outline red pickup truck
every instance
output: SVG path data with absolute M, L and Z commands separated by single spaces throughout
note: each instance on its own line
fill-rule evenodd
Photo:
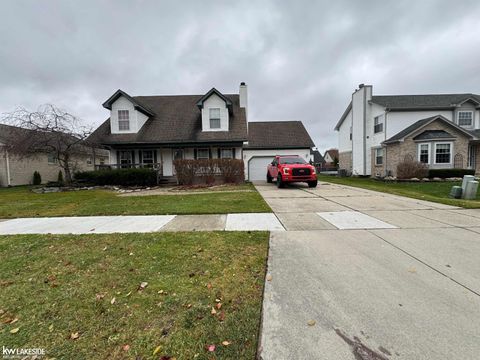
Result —
M 315 169 L 315 167 L 307 163 L 304 159 L 299 156 L 276 156 L 267 168 L 267 177 L 266 175 L 267 182 L 271 183 L 275 179 L 278 187 L 281 188 L 287 183 L 296 182 L 306 182 L 309 187 L 317 187 L 317 179 Z

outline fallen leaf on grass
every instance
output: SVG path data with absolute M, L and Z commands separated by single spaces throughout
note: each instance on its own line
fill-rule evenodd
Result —
M 223 321 L 225 318 L 225 312 L 224 311 L 220 312 L 220 313 L 217 318 L 218 318 L 219 321 Z
M 96 300 L 100 300 L 104 298 L 105 296 L 105 294 L 102 294 L 98 293 L 100 294 L 96 294 Z
M 160 345 L 156 347 L 153 352 L 153 355 L 155 355 L 160 351 L 161 347 Z
M 49 332 L 52 332 L 54 328 L 54 326 L 55 325 L 51 324 L 48 329 L 49 329 Z
M 214 344 L 210 344 L 212 345 L 208 345 L 207 350 L 210 352 L 214 352 L 216 347 Z
M 266 276 L 266 280 L 269 281 L 273 280 L 272 279 L 272 275 L 270 274 L 269 274 Z
M 139 290 L 143 290 L 148 286 L 148 282 L 142 282 L 139 287 L 138 290 L 141 291 Z
M 78 332 L 74 332 L 76 333 L 72 333 L 70 336 L 70 339 L 74 340 L 78 339 L 80 335 L 79 334 Z
M 222 305 L 221 303 L 217 303 L 216 306 L 217 309 L 219 309 L 223 306 Z
M 210 283 L 208 283 L 207 286 L 208 289 L 212 289 L 212 284 Z
M 124 351 L 129 351 L 130 347 L 130 345 L 126 344 L 125 345 L 124 344 L 122 348 L 123 350 Z
M 211 312 L 212 315 L 214 315 L 218 312 L 215 310 L 215 308 L 212 307 Z
M 228 341 L 224 341 L 223 340 L 222 345 L 227 346 L 228 346 L 232 343 Z
M 116 299 L 117 298 L 113 297 L 110 303 L 113 305 L 114 303 L 115 305 L 116 300 Z
M 9 333 L 13 334 L 17 333 L 19 330 L 19 328 L 15 328 L 9 331 L 11 332 Z

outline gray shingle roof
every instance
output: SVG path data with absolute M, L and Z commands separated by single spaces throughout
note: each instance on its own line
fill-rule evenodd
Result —
M 372 96 L 372 102 L 385 107 L 390 110 L 428 110 L 451 109 L 469 99 L 477 103 L 477 106 L 480 106 L 480 94 L 465 93 L 463 94 L 437 94 L 415 95 L 378 95 Z M 352 104 L 351 101 L 337 123 L 334 130 L 338 130 L 341 125 L 352 108 Z
M 426 140 L 447 139 L 451 139 L 456 137 L 447 132 L 443 130 L 427 130 L 418 135 L 413 138 L 415 140 Z
M 402 95 L 372 96 L 372 102 L 386 107 L 390 109 L 430 109 L 451 108 L 469 99 L 470 99 L 480 104 L 480 95 L 468 93 L 466 94 L 438 94 L 416 95 Z
M 475 136 L 470 132 L 462 128 L 440 115 L 436 115 L 428 118 L 419 120 L 401 131 L 383 142 L 384 144 L 388 144 L 393 143 L 400 141 L 407 136 L 415 131 L 432 122 L 436 120 L 439 120 L 444 122 L 450 126 L 462 132 L 469 137 Z
M 248 122 L 248 145 L 244 148 L 255 149 L 263 149 L 310 148 L 315 146 L 310 136 L 301 121 L 268 121 L 264 122 Z
M 201 122 L 201 112 L 197 105 L 198 100 L 204 95 L 143 96 L 136 96 L 132 97 L 136 104 L 155 113 L 147 121 L 138 133 L 128 134 L 110 134 L 110 119 L 108 119 L 92 134 L 91 139 L 103 144 L 111 145 L 116 144 L 150 143 L 161 144 L 199 143 L 220 142 L 242 142 L 247 140 L 247 127 L 245 109 L 239 107 L 239 94 L 224 95 L 232 102 L 232 109 L 229 116 L 229 131 L 219 131 L 203 132 Z

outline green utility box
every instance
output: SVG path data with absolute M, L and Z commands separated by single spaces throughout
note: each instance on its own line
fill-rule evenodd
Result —
M 462 187 L 460 186 L 453 186 L 451 189 L 449 196 L 449 197 L 457 199 L 460 199 L 462 196 Z

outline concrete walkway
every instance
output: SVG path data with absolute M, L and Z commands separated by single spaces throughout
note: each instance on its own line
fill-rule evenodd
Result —
M 479 359 L 480 348 L 480 210 L 471 210 L 344 186 L 322 183 L 314 190 L 302 185 L 280 189 L 271 184 L 261 183 L 255 185 L 287 231 L 271 233 L 268 272 L 264 295 L 260 356 L 264 360 L 279 359 Z
M 239 214 L 211 215 L 169 215 L 147 216 L 105 216 L 71 217 L 31 218 L 23 218 L 8 220 L 0 222 L 0 235 L 29 234 L 63 234 L 142 233 L 161 231 L 251 231 L 281 231 L 285 230 L 275 215 L 271 213 L 243 213 Z

